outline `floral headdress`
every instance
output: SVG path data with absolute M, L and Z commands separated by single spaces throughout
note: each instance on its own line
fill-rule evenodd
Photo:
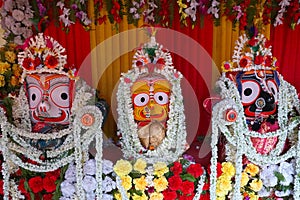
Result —
M 27 74 L 40 73 L 54 73 L 66 75 L 71 79 L 75 79 L 76 74 L 74 69 L 69 69 L 66 65 L 67 61 L 67 57 L 65 48 L 63 47 L 55 40 L 52 37 L 43 35 L 43 33 L 39 33 L 39 34 L 27 39 L 23 46 L 24 50 L 18 54 L 18 61 L 19 65 L 23 68 L 23 72 L 21 82 L 23 82 Z
M 132 69 L 122 75 L 118 89 L 117 95 L 118 107 L 118 126 L 119 130 L 118 134 L 121 140 L 122 150 L 126 158 L 144 158 L 149 163 L 154 163 L 160 161 L 169 162 L 173 162 L 185 151 L 186 145 L 186 131 L 183 98 L 180 85 L 182 74 L 175 69 L 172 61 L 171 54 L 160 45 L 156 41 L 154 36 L 151 36 L 151 40 L 140 48 L 136 50 L 133 61 Z M 165 77 L 171 85 L 172 89 L 170 100 L 166 134 L 167 136 L 157 148 L 153 150 L 148 150 L 143 147 L 140 142 L 137 134 L 138 130 L 137 124 L 135 123 L 133 113 L 133 108 L 131 96 L 131 87 L 136 80 L 152 73 L 154 73 Z
M 245 34 L 240 36 L 238 40 L 236 41 L 236 45 L 234 49 L 234 53 L 232 57 L 232 61 L 226 61 L 222 63 L 221 68 L 223 72 L 236 72 L 240 71 L 263 70 L 275 70 L 278 64 L 276 58 L 272 56 L 271 46 L 268 40 L 261 33 L 249 39 Z

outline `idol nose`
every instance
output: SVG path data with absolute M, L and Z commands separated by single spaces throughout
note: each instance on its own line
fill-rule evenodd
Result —
M 38 106 L 39 112 L 40 112 L 44 113 L 49 111 L 50 109 L 50 105 L 48 101 L 46 100 L 42 100 Z

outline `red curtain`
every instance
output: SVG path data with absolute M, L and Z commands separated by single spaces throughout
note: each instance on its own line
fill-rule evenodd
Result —
M 295 30 L 292 30 L 288 25 L 284 24 L 277 27 L 272 27 L 271 30 L 270 38 L 272 46 L 273 55 L 276 57 L 279 62 L 279 67 L 278 71 L 283 75 L 284 79 L 296 87 L 297 91 L 300 92 L 300 80 L 299 82 L 300 75 L 300 71 L 297 70 L 300 65 L 300 27 L 296 26 Z

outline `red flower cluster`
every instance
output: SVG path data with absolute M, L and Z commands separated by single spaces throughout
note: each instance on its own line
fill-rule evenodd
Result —
M 113 18 L 116 23 L 120 23 L 122 19 L 120 15 L 121 6 L 120 5 L 118 2 L 119 1 L 114 1 L 113 4 L 113 6 L 110 12 L 113 16 Z
M 35 70 L 38 66 L 42 64 L 42 60 L 38 57 L 37 57 L 34 59 L 27 57 L 25 58 L 24 59 L 22 65 L 26 70 Z M 54 56 L 49 55 L 45 60 L 44 64 L 50 69 L 56 68 L 58 64 L 58 59 Z
M 192 200 L 195 194 L 195 190 L 198 183 L 200 176 L 205 172 L 200 164 L 196 163 L 189 164 L 189 166 L 184 168 L 185 164 L 184 163 L 177 161 L 173 163 L 173 164 L 170 168 L 170 176 L 167 176 L 168 182 L 168 189 L 162 192 L 164 196 L 164 199 L 173 200 Z
M 20 179 L 19 183 L 18 188 L 21 192 L 26 198 L 26 199 L 30 199 L 30 196 L 34 195 L 35 199 L 39 200 L 40 199 L 47 200 L 51 200 L 53 196 L 53 192 L 56 191 L 56 186 L 57 188 L 56 181 L 59 179 L 60 175 L 60 169 L 50 172 L 45 172 L 47 173 L 37 175 L 32 177 L 27 180 L 26 174 L 22 179 Z

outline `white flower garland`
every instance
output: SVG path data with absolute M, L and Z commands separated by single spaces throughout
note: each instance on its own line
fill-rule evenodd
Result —
M 172 64 L 172 59 L 169 53 L 162 50 L 162 45 L 156 51 L 156 56 L 153 61 L 163 58 L 165 61 L 165 65 L 163 69 L 154 68 L 154 72 L 161 74 L 169 81 L 172 86 L 172 90 L 170 98 L 168 119 L 166 136 L 161 144 L 154 150 L 144 152 L 145 150 L 140 142 L 137 134 L 138 130 L 137 125 L 134 120 L 133 111 L 133 107 L 131 97 L 131 86 L 136 81 L 139 76 L 144 75 L 149 71 L 145 68 L 139 70 L 136 66 L 136 61 L 133 62 L 133 69 L 130 70 L 120 78 L 120 82 L 117 93 L 118 109 L 117 107 L 118 117 L 118 124 L 119 132 L 122 136 L 121 141 L 123 154 L 125 158 L 136 158 L 134 159 L 143 158 L 148 163 L 154 163 L 159 161 L 168 162 L 173 162 L 185 151 L 186 137 L 186 131 L 183 98 L 181 90 L 180 81 L 182 77 L 181 73 L 176 71 Z M 150 60 L 147 54 L 141 49 L 136 52 L 134 58 L 142 57 Z M 144 45 L 148 46 L 155 47 L 157 44 L 153 38 L 152 38 L 150 43 Z
M 226 149 L 227 159 L 235 160 L 236 172 L 235 180 L 240 180 L 242 171 L 242 156 L 244 155 L 252 162 L 260 166 L 271 164 L 277 164 L 295 156 L 296 160 L 296 174 L 300 174 L 299 157 L 299 144 L 300 134 L 298 128 L 300 123 L 298 118 L 290 120 L 288 118 L 288 114 L 294 107 L 298 112 L 300 108 L 296 89 L 288 83 L 279 75 L 280 83 L 278 97 L 278 121 L 280 129 L 266 134 L 260 134 L 254 131 L 249 131 L 246 121 L 243 108 L 238 90 L 234 83 L 223 75 L 217 83 L 221 90 L 220 93 L 223 100 L 215 105 L 213 109 L 212 126 L 212 138 L 211 145 L 212 149 L 210 186 L 210 199 L 216 199 L 216 172 L 217 158 L 218 154 L 217 145 L 219 133 L 221 133 L 225 135 L 228 142 Z M 269 154 L 265 155 L 258 154 L 252 144 L 251 137 L 265 138 L 278 136 L 278 142 L 276 146 Z M 224 112 L 229 109 L 234 109 L 237 113 L 237 118 L 235 122 L 229 122 L 224 119 Z M 281 155 L 286 140 L 286 138 L 296 138 L 289 135 L 298 135 L 297 141 L 294 141 L 295 144 L 285 153 Z M 240 181 L 236 181 L 234 187 L 233 199 L 241 199 L 240 195 Z M 300 197 L 299 177 L 295 176 L 294 196 Z
M 31 128 L 28 112 L 29 112 L 28 105 L 25 94 L 24 89 L 21 87 L 20 95 L 20 99 L 15 98 L 16 102 L 13 106 L 21 106 L 22 108 L 16 107 L 13 114 L 14 117 L 21 117 L 21 128 L 15 126 L 7 122 L 7 120 L 3 110 L 0 110 L 0 124 L 3 132 L 0 141 L 0 148 L 3 154 L 4 160 L 2 166 L 2 170 L 4 182 L 3 186 L 4 192 L 4 199 L 8 199 L 9 195 L 10 176 L 12 165 L 16 165 L 28 170 L 38 172 L 45 172 L 52 171 L 69 163 L 75 160 L 76 165 L 77 195 L 79 199 L 86 199 L 82 187 L 83 171 L 82 164 L 87 158 L 89 146 L 93 139 L 96 139 L 96 156 L 97 173 L 96 178 L 98 185 L 96 192 L 97 199 L 102 200 L 102 161 L 102 132 L 101 128 L 102 120 L 102 113 L 95 105 L 89 105 L 89 103 L 94 103 L 93 95 L 95 91 L 88 86 L 85 82 L 79 82 L 75 85 L 80 89 L 76 93 L 71 112 L 71 123 L 69 128 L 54 133 L 42 134 L 29 132 L 28 128 Z M 35 148 L 26 142 L 30 139 L 44 139 L 42 140 L 58 139 L 63 137 L 66 136 L 65 142 L 55 149 L 47 151 L 47 161 L 40 160 L 41 151 Z M 17 154 L 25 155 L 29 158 L 40 164 L 38 165 L 23 162 Z M 93 122 L 86 124 L 82 124 L 82 119 L 86 113 Z M 74 154 L 68 155 L 71 149 L 75 150 Z M 26 115 L 29 118 L 24 118 Z

